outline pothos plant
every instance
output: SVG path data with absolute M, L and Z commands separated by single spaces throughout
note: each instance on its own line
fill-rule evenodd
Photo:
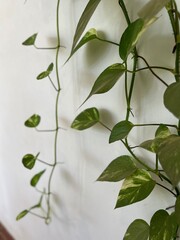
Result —
M 99 110 L 95 106 L 84 110 L 74 119 L 71 127 L 78 130 L 84 130 L 93 126 L 99 123 L 109 131 L 109 144 L 119 141 L 125 146 L 130 154 L 119 156 L 110 163 L 97 179 L 99 181 L 117 182 L 123 180 L 122 186 L 119 192 L 116 203 L 115 208 L 123 207 L 143 200 L 149 196 L 157 184 L 171 194 L 174 200 L 174 205 L 170 208 L 157 210 L 152 216 L 149 224 L 142 219 L 137 219 L 132 222 L 128 228 L 124 236 L 123 240 L 137 240 L 141 239 L 146 240 L 165 240 L 178 239 L 178 231 L 180 223 L 180 192 L 179 188 L 180 176 L 180 75 L 180 29 L 179 24 L 180 14 L 175 0 L 150 0 L 139 12 L 137 19 L 131 19 L 126 5 L 126 1 L 121 0 L 117 1 L 117 5 L 121 8 L 127 23 L 127 27 L 123 33 L 116 42 L 101 38 L 95 28 L 91 29 L 82 35 L 91 17 L 102 0 L 89 0 L 79 20 L 76 30 L 70 57 L 81 47 L 91 41 L 96 40 L 112 44 L 116 47 L 119 54 L 119 62 L 108 66 L 96 79 L 89 94 L 84 102 L 94 95 L 106 93 L 114 87 L 117 81 L 121 80 L 125 82 L 125 94 L 127 109 L 125 113 L 124 120 L 119 122 L 111 129 L 102 122 Z M 162 123 L 137 123 L 136 119 L 133 115 L 132 100 L 137 72 L 148 70 L 164 85 L 166 89 L 162 97 L 164 105 L 174 117 L 174 124 Z M 140 56 L 138 52 L 137 45 L 140 38 L 143 38 L 143 32 L 158 19 L 157 15 L 162 8 L 166 8 L 169 19 L 171 24 L 174 37 L 174 46 L 172 46 L 172 51 L 175 57 L 175 63 L 173 69 L 161 66 L 153 66 L 148 63 L 145 56 Z M 136 128 L 147 127 L 152 127 L 152 132 L 156 126 L 153 139 L 146 139 L 140 144 L 137 137 L 137 147 L 131 147 L 129 140 L 132 129 Z M 154 167 L 151 167 L 139 157 L 136 152 L 136 148 L 143 149 L 154 153 Z M 172 82 L 170 85 L 156 73 L 155 69 L 160 69 L 171 73 L 172 77 Z M 144 62 L 145 67 L 140 68 L 138 62 Z
M 43 219 L 47 223 L 49 223 L 51 219 L 51 214 L 52 182 L 53 176 L 56 166 L 60 163 L 58 153 L 58 140 L 59 132 L 61 128 L 59 122 L 59 101 L 61 90 L 61 85 L 59 73 L 59 65 L 60 41 L 59 16 L 60 4 L 60 0 L 57 0 L 56 12 L 55 17 L 56 15 L 56 31 L 57 45 L 53 47 L 49 47 L 45 48 L 43 47 L 39 47 L 35 44 L 39 33 L 35 33 L 26 39 L 22 44 L 25 46 L 29 46 L 34 47 L 39 50 L 55 50 L 56 54 L 55 55 L 55 59 L 54 63 L 49 63 L 46 69 L 37 76 L 37 80 L 41 80 L 48 79 L 54 89 L 56 97 L 55 101 L 54 106 L 55 111 L 53 116 L 55 120 L 53 129 L 38 129 L 41 121 L 41 117 L 38 113 L 33 114 L 25 121 L 24 125 L 30 129 L 34 129 L 38 132 L 43 133 L 49 133 L 54 134 L 54 138 L 52 162 L 41 159 L 41 155 L 40 152 L 36 153 L 27 153 L 22 159 L 22 163 L 24 167 L 30 170 L 34 168 L 36 164 L 42 164 L 46 167 L 50 168 L 49 175 L 46 172 L 46 168 L 44 168 L 39 172 L 34 175 L 30 181 L 30 185 L 35 188 L 40 196 L 38 202 L 31 207 L 24 210 L 20 212 L 16 218 L 17 221 L 24 217 L 28 214 L 31 214 L 38 217 Z M 47 186 L 42 189 L 38 189 L 38 183 L 42 177 L 45 173 L 48 179 L 47 182 Z M 54 70 L 56 79 L 52 79 L 51 74 Z

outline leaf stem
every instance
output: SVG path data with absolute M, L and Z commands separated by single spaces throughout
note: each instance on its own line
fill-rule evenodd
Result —
M 175 197 L 177 197 L 177 195 L 172 191 L 163 185 L 159 183 L 156 182 L 156 186 L 157 185 L 165 189 L 169 192 Z
M 108 43 L 115 45 L 119 47 L 119 44 L 115 42 L 109 40 L 103 39 L 99 37 L 96 37 L 96 39 L 98 39 L 100 41 Z
M 58 91 L 57 87 L 55 85 L 52 80 L 50 76 L 48 74 L 48 77 L 53 87 L 56 91 Z

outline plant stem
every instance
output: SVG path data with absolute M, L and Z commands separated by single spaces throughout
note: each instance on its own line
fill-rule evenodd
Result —
M 53 87 L 56 91 L 58 91 L 57 87 L 55 85 L 52 80 L 50 76 L 48 74 L 48 77 Z
M 115 45 L 119 47 L 119 44 L 109 40 L 102 39 L 98 37 L 95 38 L 98 39 L 100 41 L 108 43 Z
M 140 127 L 153 126 L 159 126 L 163 123 L 149 123 L 151 124 L 136 124 L 132 125 L 135 127 Z M 168 127 L 170 127 L 178 129 L 179 128 L 175 125 L 167 124 L 163 124 L 165 123 L 162 124 Z
M 174 196 L 177 197 L 177 195 L 172 191 L 163 185 L 160 184 L 156 182 L 157 185 L 165 189 L 169 192 Z

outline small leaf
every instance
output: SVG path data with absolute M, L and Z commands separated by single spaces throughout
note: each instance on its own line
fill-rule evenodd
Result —
M 151 176 L 147 171 L 142 169 L 138 169 L 130 176 L 125 179 L 123 183 L 122 187 L 119 193 L 119 194 L 115 209 L 116 208 L 117 208 L 129 205 L 135 203 L 144 199 L 147 198 L 152 191 L 155 185 L 155 181 L 151 178 Z
M 25 121 L 25 126 L 30 128 L 34 128 L 38 126 L 40 122 L 41 118 L 39 115 L 35 114 L 33 115 Z
M 112 130 L 111 133 L 109 140 L 109 144 L 110 143 L 120 140 L 124 139 L 126 136 L 127 138 L 127 136 L 133 127 L 134 126 L 131 122 L 124 120 L 126 121 L 122 121 L 115 125 Z
M 137 219 L 131 223 L 127 230 L 123 239 L 124 240 L 147 240 L 149 236 L 149 226 L 144 220 L 140 219 Z
M 44 170 L 40 172 L 35 175 L 34 176 L 31 180 L 30 184 L 31 182 L 31 186 L 35 187 L 39 181 L 42 175 L 44 174 L 45 170 Z
M 37 33 L 34 34 L 24 41 L 22 44 L 26 46 L 30 46 L 34 45 L 37 37 Z
M 103 181 L 116 182 L 121 180 L 127 177 L 133 173 L 137 168 L 134 163 L 133 159 L 129 156 L 124 156 L 126 155 L 122 156 L 121 156 L 112 161 L 103 172 L 97 180 L 98 181 Z
M 180 196 L 178 196 L 178 197 L 175 204 L 175 214 L 176 220 L 179 226 L 180 224 Z
M 72 49 L 71 53 L 72 52 L 79 40 L 87 25 L 91 17 L 96 9 L 98 5 L 101 1 L 102 0 L 89 0 L 88 5 L 87 3 L 86 7 L 81 16 L 76 29 L 73 41 Z
M 124 73 L 125 72 L 125 68 L 123 64 L 122 64 L 116 63 L 118 64 L 114 64 L 106 68 L 99 76 L 95 82 L 90 93 L 87 98 L 84 102 L 83 105 L 92 95 L 96 94 L 100 94 L 108 92 L 116 83 L 119 79 Z
M 165 138 L 171 135 L 171 133 L 169 129 L 166 125 L 162 124 L 160 124 L 160 125 L 156 131 L 155 136 L 157 138 Z
M 179 162 L 180 156 L 180 137 L 176 135 L 172 135 L 164 139 L 164 141 L 160 144 L 157 152 L 158 154 L 159 160 L 162 166 L 162 167 L 172 182 L 175 187 L 180 181 L 180 160 Z
M 125 61 L 135 46 L 140 37 L 141 36 L 144 24 L 144 23 L 143 19 L 137 19 L 137 20 L 133 22 L 127 27 L 122 36 L 120 42 L 119 50 L 119 54 L 121 58 L 121 59 Z
M 25 210 L 23 211 L 17 215 L 16 219 L 17 221 L 21 219 L 28 214 L 29 211 L 27 210 Z
M 82 38 L 76 47 L 72 49 L 71 53 L 69 57 L 66 62 L 72 57 L 77 50 L 87 43 L 95 39 L 98 39 L 98 37 L 96 29 L 92 28 L 82 37 Z
M 79 130 L 83 130 L 89 128 L 99 122 L 99 113 L 97 109 L 93 107 L 94 108 L 90 108 L 85 110 L 78 115 L 73 122 L 71 126 L 71 128 L 73 128 Z
M 175 221 L 174 214 L 170 215 L 164 210 L 158 210 L 153 216 L 150 223 L 150 235 L 149 240 L 172 240 L 175 236 L 177 225 Z
M 26 167 L 28 169 L 32 169 L 34 166 L 37 159 L 39 155 L 39 153 L 35 156 L 31 154 L 27 154 L 23 157 L 22 162 L 25 168 Z
M 180 82 L 175 82 L 177 83 L 172 83 L 172 84 L 168 86 L 164 94 L 164 104 L 167 109 L 176 117 L 179 119 L 180 119 L 180 107 L 179 109 L 180 103 Z
M 40 80 L 44 78 L 48 77 L 53 70 L 54 64 L 52 63 L 48 66 L 47 70 L 41 73 L 37 76 L 37 80 Z

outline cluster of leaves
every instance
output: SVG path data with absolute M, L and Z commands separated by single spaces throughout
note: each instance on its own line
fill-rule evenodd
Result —
M 160 209 L 151 218 L 150 225 L 141 219 L 136 219 L 128 228 L 124 236 L 124 240 L 137 240 L 141 239 L 146 240 L 148 239 L 153 240 L 166 240 L 177 239 L 177 233 L 180 223 L 180 199 L 178 185 L 180 181 L 180 141 L 179 130 L 180 110 L 179 106 L 180 100 L 180 84 L 179 77 L 180 65 L 179 61 L 180 55 L 180 46 L 176 34 L 180 32 L 179 23 L 179 14 L 175 0 L 161 0 L 157 1 L 151 0 L 139 13 L 140 17 L 131 23 L 126 6 L 123 0 L 119 0 L 119 4 L 122 9 L 128 25 L 121 37 L 118 44 L 105 39 L 101 39 L 97 31 L 93 28 L 88 31 L 82 36 L 88 22 L 101 1 L 99 0 L 89 0 L 89 1 L 78 23 L 69 60 L 77 50 L 92 40 L 104 41 L 118 46 L 120 62 L 107 67 L 97 78 L 88 96 L 82 105 L 91 97 L 96 94 L 102 94 L 111 90 L 120 79 L 124 79 L 127 87 L 127 74 L 131 73 L 130 90 L 125 89 L 127 105 L 127 111 L 125 120 L 117 123 L 112 130 L 105 126 L 100 117 L 100 111 L 94 107 L 83 110 L 74 120 L 71 127 L 77 130 L 84 130 L 93 126 L 96 124 L 100 124 L 110 130 L 109 143 L 120 141 L 126 147 L 130 154 L 120 156 L 113 160 L 96 180 L 101 181 L 115 182 L 123 180 L 122 186 L 119 192 L 115 208 L 126 206 L 143 200 L 148 197 L 156 185 L 158 185 L 165 189 L 175 197 L 174 211 L 170 214 L 165 210 Z M 152 124 L 150 123 L 142 124 L 135 124 L 129 120 L 131 111 L 131 99 L 137 70 L 142 71 L 138 68 L 137 61 L 139 57 L 137 51 L 136 46 L 144 31 L 154 22 L 158 19 L 155 15 L 165 6 L 169 15 L 175 37 L 176 51 L 176 65 L 174 70 L 168 70 L 174 75 L 175 81 L 169 85 L 164 81 L 159 78 L 166 88 L 163 98 L 165 107 L 174 115 L 178 122 L 177 126 L 163 123 Z M 128 143 L 128 138 L 133 128 L 143 126 L 158 126 L 153 139 L 147 140 L 137 146 L 155 154 L 155 167 L 151 168 L 140 159 L 136 155 Z M 133 56 L 134 67 L 132 71 L 128 70 L 128 59 Z M 148 65 L 146 60 L 143 61 L 147 64 L 147 68 L 154 74 L 153 67 Z M 177 133 L 173 135 L 168 127 L 174 128 Z M 172 186 L 172 190 L 166 187 L 166 182 Z M 162 69 L 167 70 L 167 68 L 159 67 Z M 121 77 L 125 74 L 125 78 Z

